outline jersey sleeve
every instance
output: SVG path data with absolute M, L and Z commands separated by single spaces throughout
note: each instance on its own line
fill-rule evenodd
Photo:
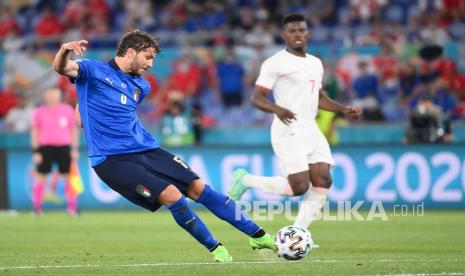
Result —
M 271 60 L 266 60 L 262 65 L 260 69 L 260 73 L 258 78 L 255 84 L 257 86 L 263 87 L 270 90 L 272 89 L 278 77 L 278 75 L 275 66 L 269 61 Z
M 70 80 L 74 83 L 76 81 L 84 81 L 88 79 L 92 71 L 92 61 L 87 59 L 79 59 L 74 61 L 79 65 L 78 74 L 79 75 L 75 78 Z

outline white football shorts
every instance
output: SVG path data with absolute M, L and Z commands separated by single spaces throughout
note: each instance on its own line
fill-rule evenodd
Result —
M 314 128 L 309 130 L 295 132 L 291 131 L 284 135 L 274 139 L 272 133 L 272 146 L 278 160 L 279 168 L 283 177 L 287 177 L 289 175 L 308 170 L 308 165 L 316 163 L 326 163 L 334 166 L 335 164 L 331 152 L 329 144 L 326 138 L 318 128 Z

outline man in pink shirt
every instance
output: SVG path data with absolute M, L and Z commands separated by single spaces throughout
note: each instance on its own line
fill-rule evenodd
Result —
M 70 185 L 69 175 L 71 159 L 77 159 L 78 155 L 79 134 L 74 115 L 74 109 L 69 105 L 61 102 L 61 91 L 56 88 L 48 89 L 44 94 L 44 105 L 36 108 L 33 113 L 31 125 L 31 145 L 34 152 L 33 159 L 37 166 L 37 171 L 32 191 L 34 214 L 42 214 L 42 202 L 45 189 L 45 181 L 46 175 L 50 173 L 53 163 L 57 163 L 60 175 L 65 179 L 65 194 L 68 205 L 67 210 L 70 215 L 77 215 L 77 195 Z

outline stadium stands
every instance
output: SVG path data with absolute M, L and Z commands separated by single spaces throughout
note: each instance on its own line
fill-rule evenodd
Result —
M 249 107 L 248 100 L 261 62 L 282 47 L 279 31 L 280 18 L 286 13 L 297 12 L 305 14 L 314 36 L 309 43 L 310 53 L 321 57 L 326 65 L 325 80 L 326 88 L 331 96 L 347 103 L 357 104 L 361 102 L 360 83 L 363 79 L 358 69 L 360 62 L 367 63 L 367 70 L 376 80 L 375 90 L 369 93 L 377 116 L 366 115 L 364 120 L 398 125 L 407 121 L 408 114 L 423 94 L 430 94 L 435 104 L 442 108 L 444 117 L 463 122 L 465 106 L 465 67 L 461 45 L 465 37 L 465 5 L 463 1 L 410 1 L 404 0 L 382 1 L 283 1 L 279 0 L 177 1 L 62 0 L 58 1 L 20 1 L 2 4 L 0 19 L 0 91 L 25 95 L 31 104 L 36 104 L 40 98 L 40 92 L 48 86 L 59 85 L 70 103 L 75 103 L 75 93 L 69 85 L 51 72 L 50 63 L 53 51 L 64 41 L 85 37 L 90 41 L 88 57 L 104 57 L 114 48 L 121 33 L 136 28 L 157 34 L 164 50 L 157 59 L 155 67 L 147 77 L 155 84 L 152 95 L 141 109 L 141 118 L 153 128 L 161 127 L 159 122 L 172 100 L 183 100 L 187 108 L 199 103 L 204 109 L 204 127 L 226 128 L 237 127 L 263 127 L 269 124 L 271 118 Z M 221 100 L 221 82 L 224 78 L 225 58 L 230 49 L 234 52 L 244 70 L 242 103 L 239 107 L 226 108 Z M 442 55 L 433 61 L 422 59 L 419 54 L 422 46 L 436 44 L 442 46 Z M 0 127 L 6 131 L 4 119 L 9 108 L 15 105 L 3 102 Z M 180 85 L 183 79 L 196 82 L 194 91 L 185 91 L 186 86 Z M 190 65 L 185 67 L 187 59 Z

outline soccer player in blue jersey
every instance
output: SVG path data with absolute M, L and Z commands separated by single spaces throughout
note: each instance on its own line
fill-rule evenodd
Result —
M 234 201 L 205 184 L 187 165 L 184 161 L 161 148 L 157 140 L 145 130 L 136 114 L 136 108 L 150 91 L 149 83 L 140 75 L 153 66 L 153 60 L 160 50 L 157 40 L 146 33 L 139 31 L 133 31 L 124 35 L 119 43 L 115 58 L 109 61 L 98 61 L 83 59 L 74 61 L 70 59 L 71 51 L 81 57 L 86 49 L 87 41 L 83 40 L 65 43 L 57 53 L 53 65 L 55 71 L 70 78 L 75 82 L 78 93 L 78 114 L 86 138 L 91 165 L 99 177 L 111 188 L 132 202 L 153 212 L 163 205 L 169 210 L 177 223 L 213 254 L 213 260 L 219 262 L 231 262 L 232 258 L 224 246 L 215 239 L 202 221 L 187 204 L 186 196 L 202 204 L 213 213 L 250 237 L 249 242 L 253 249 L 269 248 L 274 250 L 274 239 L 243 213 L 236 214 L 239 210 Z

